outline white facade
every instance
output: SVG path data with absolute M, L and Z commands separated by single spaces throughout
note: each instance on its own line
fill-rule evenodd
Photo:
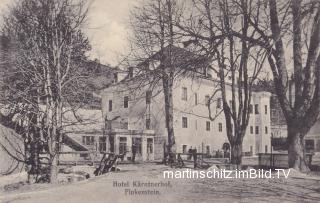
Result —
M 173 91 L 174 115 L 174 130 L 177 152 L 187 152 L 189 148 L 197 148 L 198 152 L 214 154 L 218 150 L 222 150 L 223 143 L 228 143 L 224 115 L 222 111 L 222 103 L 220 107 L 218 101 L 220 97 L 219 92 L 211 101 L 210 108 L 212 113 L 212 117 L 216 117 L 212 122 L 209 118 L 209 112 L 206 103 L 206 96 L 211 96 L 215 91 L 218 83 L 211 79 L 200 77 L 194 78 L 184 77 L 180 77 L 175 80 Z M 155 158 L 162 158 L 163 154 L 163 143 L 167 136 L 165 121 L 164 103 L 163 92 L 161 92 L 161 84 L 153 89 L 152 96 L 150 105 L 146 104 L 146 95 L 147 87 L 134 87 L 134 83 L 128 84 L 120 83 L 104 90 L 101 94 L 103 116 L 112 119 L 119 115 L 121 117 L 112 123 L 112 128 L 127 128 L 130 130 L 142 130 L 147 129 L 148 118 L 150 118 L 150 129 L 155 130 Z M 270 125 L 270 98 L 271 94 L 267 92 L 252 92 L 252 101 L 253 111 L 250 116 L 250 120 L 243 143 L 243 152 L 247 152 L 251 154 L 270 152 L 270 136 L 271 132 Z M 128 108 L 125 107 L 125 97 L 129 97 Z M 231 91 L 227 89 L 227 97 L 231 99 Z

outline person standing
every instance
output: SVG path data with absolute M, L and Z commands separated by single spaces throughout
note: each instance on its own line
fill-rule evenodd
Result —
M 193 146 L 191 146 L 188 151 L 188 160 L 191 160 L 192 156 L 192 150 L 193 152 L 192 147 Z
M 196 148 L 192 150 L 192 153 L 194 161 L 194 170 L 197 166 L 197 149 Z
M 135 162 L 135 160 L 137 148 L 136 144 L 133 144 L 132 147 L 132 162 Z

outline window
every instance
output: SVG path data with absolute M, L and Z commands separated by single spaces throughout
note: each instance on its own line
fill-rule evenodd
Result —
M 152 92 L 148 90 L 147 92 L 146 90 L 146 104 L 150 104 L 151 102 Z
M 255 129 L 255 134 L 259 134 L 259 126 L 256 126 Z
M 128 72 L 129 78 L 133 78 L 133 67 L 129 67 L 129 72 L 128 70 L 129 74 Z
M 125 154 L 127 151 L 127 138 L 125 137 L 120 137 L 119 140 L 119 154 Z
M 218 131 L 221 132 L 222 132 L 222 123 L 218 123 Z
M 196 93 L 194 94 L 195 98 L 195 105 L 199 104 L 198 103 L 198 94 Z
M 137 138 L 132 138 L 132 148 L 135 148 L 136 149 L 136 153 L 139 154 L 143 153 L 142 152 L 142 138 L 139 138 L 135 137 Z
M 186 87 L 182 87 L 182 100 L 188 101 L 187 100 L 187 88 Z
M 253 112 L 253 107 L 251 103 L 249 106 L 249 113 L 252 114 Z
M 209 131 L 210 131 L 210 121 L 206 121 L 206 130 Z
M 205 97 L 205 105 L 208 106 L 209 106 L 210 98 L 209 94 L 208 96 L 207 94 Z
M 187 145 L 182 145 L 182 153 L 187 153 Z
M 188 126 L 188 122 L 187 117 L 182 117 L 182 128 L 187 128 Z
M 197 120 L 195 120 L 195 127 L 196 131 L 198 126 L 197 125 Z
M 112 100 L 109 100 L 109 112 L 113 111 L 112 110 Z
M 118 82 L 118 73 L 114 73 L 113 76 L 113 82 L 116 83 Z
M 99 151 L 102 152 L 106 152 L 106 137 L 99 137 Z
M 259 114 L 258 104 L 255 104 L 255 114 Z
M 253 146 L 250 146 L 250 153 L 252 156 L 253 152 Z
M 128 108 L 129 97 L 127 96 L 125 96 L 124 98 L 124 102 L 123 105 L 124 103 L 124 108 Z
M 110 152 L 115 152 L 115 147 L 114 144 L 115 146 L 114 142 L 115 143 L 114 139 L 115 141 L 114 137 L 109 137 L 109 140 Z
M 268 134 L 268 128 L 269 127 L 265 126 L 265 134 Z
M 95 140 L 93 136 L 83 136 L 82 139 L 83 144 L 86 145 L 94 145 Z
M 268 151 L 268 147 L 269 146 L 265 145 L 265 153 L 269 152 Z
M 206 77 L 207 75 L 207 67 L 203 67 L 203 73 Z
M 310 152 L 310 150 L 314 150 L 315 148 L 315 141 L 311 139 L 306 139 L 305 142 L 305 146 L 307 151 Z
M 254 132 L 253 127 L 254 126 L 250 126 L 250 134 L 252 134 L 254 133 L 253 130 Z
M 265 105 L 265 113 L 267 116 L 268 112 L 268 107 L 269 106 Z
M 231 131 L 233 134 L 233 124 L 231 124 Z
M 150 125 L 151 123 L 150 118 L 147 118 L 146 121 L 146 129 L 150 129 Z
M 222 100 L 223 99 L 219 98 L 217 100 L 217 109 L 223 108 L 222 107 Z

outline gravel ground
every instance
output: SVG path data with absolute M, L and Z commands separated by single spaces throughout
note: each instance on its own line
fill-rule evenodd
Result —
M 25 187 L 12 192 L 4 192 L 0 193 L 0 201 L 3 202 L 69 202 L 73 203 L 90 202 L 161 202 L 261 202 L 320 202 L 320 181 L 319 177 L 305 176 L 300 176 L 295 173 L 287 179 L 283 178 L 277 179 L 169 179 L 163 179 L 163 170 L 172 170 L 164 165 L 146 164 L 139 164 L 135 165 L 120 165 L 121 171 L 107 174 L 99 177 L 95 177 L 88 180 L 66 185 L 55 185 L 51 187 L 47 185 L 38 185 Z M 152 186 L 134 187 L 134 183 L 144 183 L 149 182 L 158 184 L 161 180 L 164 184 L 170 181 L 170 183 L 161 187 Z M 136 194 L 133 190 L 142 191 L 159 191 L 155 194 Z M 125 187 L 127 183 L 129 183 L 129 187 Z M 114 186 L 115 182 L 120 185 Z M 134 192 L 131 195 L 129 191 Z

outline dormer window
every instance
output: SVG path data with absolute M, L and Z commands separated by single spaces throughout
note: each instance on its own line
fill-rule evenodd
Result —
M 114 83 L 117 83 L 118 81 L 118 73 L 114 73 Z
M 128 108 L 129 98 L 130 97 L 126 96 L 124 98 L 124 108 Z
M 204 76 L 207 76 L 208 72 L 207 74 L 208 70 L 207 72 L 207 67 L 203 67 L 203 72 Z
M 146 90 L 146 104 L 150 104 L 151 102 L 152 93 L 149 89 L 147 92 Z
M 128 72 L 129 78 L 133 78 L 133 67 L 129 67 L 129 71 Z

